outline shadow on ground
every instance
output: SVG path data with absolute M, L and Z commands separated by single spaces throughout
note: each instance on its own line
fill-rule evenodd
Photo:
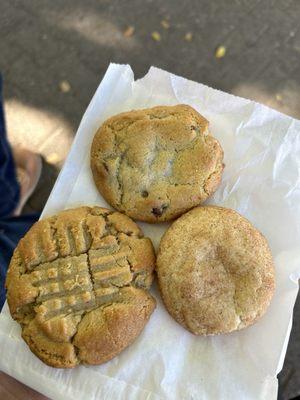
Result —
M 24 103 L 52 112 L 68 120 L 75 131 L 83 112 L 110 62 L 130 63 L 137 77 L 143 76 L 151 64 L 229 92 L 239 92 L 257 97 L 262 93 L 266 102 L 273 98 L 276 108 L 286 109 L 289 114 L 300 117 L 299 77 L 300 73 L 299 55 L 300 49 L 300 36 L 299 27 L 300 3 L 295 0 L 275 1 L 235 1 L 229 7 L 227 1 L 195 1 L 175 2 L 171 0 L 148 1 L 70 0 L 60 1 L 30 0 L 26 2 L 18 0 L 1 0 L 0 51 L 1 56 L 0 67 L 6 81 L 5 92 L 6 99 L 15 98 Z M 221 44 L 227 47 L 227 54 L 221 59 L 217 59 L 214 54 L 215 48 Z M 67 80 L 72 87 L 67 95 L 58 89 L 61 80 Z M 136 29 L 131 37 L 126 37 L 122 34 L 128 25 Z M 150 34 L 157 30 L 161 36 L 161 41 L 154 41 Z M 170 27 L 165 30 L 161 25 L 162 19 L 168 19 Z M 185 41 L 186 32 L 192 32 L 192 40 Z

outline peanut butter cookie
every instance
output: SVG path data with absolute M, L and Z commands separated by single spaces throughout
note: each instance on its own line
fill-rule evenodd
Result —
M 101 364 L 111 359 L 133 342 L 143 329 L 155 307 L 155 301 L 148 291 L 152 281 L 155 262 L 155 255 L 150 239 L 144 237 L 138 226 L 128 216 L 97 207 L 82 207 L 64 211 L 56 215 L 37 222 L 19 243 L 12 257 L 7 276 L 7 299 L 12 317 L 22 325 L 22 335 L 32 351 L 44 362 L 52 367 L 71 368 L 81 363 L 92 364 Z

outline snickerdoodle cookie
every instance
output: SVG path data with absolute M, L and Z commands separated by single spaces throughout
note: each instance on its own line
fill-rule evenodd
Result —
M 176 220 L 166 232 L 161 241 L 157 261 L 157 272 L 161 294 L 167 309 L 177 322 L 194 334 L 203 335 L 226 333 L 244 328 L 258 320 L 265 312 L 271 300 L 274 291 L 275 281 L 272 257 L 266 240 L 260 232 L 252 226 L 250 222 L 233 210 L 220 207 L 207 206 L 195 208 Z
M 220 182 L 223 169 L 223 151 L 218 141 L 210 135 L 207 120 L 191 107 L 186 105 L 160 106 L 153 108 L 122 113 L 106 120 L 96 133 L 91 148 L 91 167 L 97 188 L 110 205 L 133 218 L 151 223 L 170 220 L 178 216 L 207 199 L 216 189 Z

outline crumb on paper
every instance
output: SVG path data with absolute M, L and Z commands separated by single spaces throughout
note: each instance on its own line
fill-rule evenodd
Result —
M 216 58 L 223 58 L 225 56 L 226 52 L 226 47 L 222 45 L 220 46 L 219 46 L 216 48 L 215 55 Z
M 135 31 L 135 30 L 134 26 L 131 25 L 129 26 L 124 30 L 123 35 L 125 37 L 129 37 L 133 36 L 133 35 Z
M 157 41 L 161 41 L 161 36 L 159 32 L 155 31 L 151 34 L 153 40 Z
M 64 80 L 59 83 L 59 85 L 60 91 L 64 93 L 68 93 L 71 89 L 71 86 L 69 82 L 65 80 Z
M 184 39 L 187 41 L 191 41 L 193 39 L 193 35 L 192 32 L 187 32 L 185 35 Z
M 169 21 L 168 21 L 165 19 L 164 18 L 161 22 L 161 26 L 165 29 L 169 29 L 170 25 Z

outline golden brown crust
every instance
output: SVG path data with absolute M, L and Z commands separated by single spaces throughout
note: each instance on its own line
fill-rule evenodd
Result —
M 33 319 L 29 324 L 25 325 L 22 331 L 22 336 L 30 348 L 33 353 L 37 356 L 45 363 L 53 367 L 64 368 L 72 368 L 79 364 L 79 360 L 77 357 L 74 346 L 69 342 L 62 342 L 50 340 L 43 332 L 38 324 Z
M 223 151 L 218 141 L 209 134 L 208 121 L 190 106 L 183 105 L 175 106 L 161 106 L 148 109 L 133 111 L 119 114 L 105 121 L 96 133 L 91 148 L 91 167 L 96 185 L 101 194 L 112 206 L 133 218 L 153 223 L 170 220 L 178 216 L 207 199 L 216 189 L 220 182 L 223 169 Z
M 203 335 L 225 333 L 244 328 L 258 320 L 265 312 L 271 300 L 275 286 L 274 270 L 272 257 L 266 240 L 260 232 L 252 226 L 250 222 L 233 210 L 220 207 L 206 206 L 208 207 L 197 207 L 176 220 L 166 232 L 161 240 L 157 260 L 157 270 L 159 285 L 163 300 L 169 312 L 177 322 L 195 334 Z
M 86 314 L 79 324 L 73 343 L 79 350 L 78 354 L 82 362 L 89 364 L 101 364 L 113 358 L 131 343 L 132 343 L 142 330 L 154 309 L 155 305 L 152 297 L 145 291 L 131 287 L 132 288 L 124 288 L 120 290 L 120 296 L 122 296 L 122 301 L 100 308 L 98 308 Z
M 66 210 L 52 217 L 37 222 L 18 244 L 11 261 L 6 280 L 8 302 L 11 314 L 22 325 L 22 336 L 34 353 L 47 364 L 54 367 L 71 368 L 82 362 L 101 363 L 113 357 L 130 344 L 141 331 L 155 308 L 155 301 L 148 292 L 153 279 L 155 256 L 151 241 L 144 237 L 139 227 L 125 215 L 98 207 L 81 207 L 76 209 Z M 111 336 L 104 350 L 101 343 L 105 339 L 91 336 L 104 334 L 109 331 Z M 84 323 L 93 317 L 94 331 L 86 328 Z M 112 321 L 107 316 L 111 315 Z

